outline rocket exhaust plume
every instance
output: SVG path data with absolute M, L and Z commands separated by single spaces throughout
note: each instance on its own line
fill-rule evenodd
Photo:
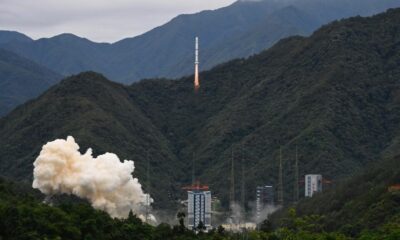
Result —
M 141 210 L 146 203 L 146 199 L 149 199 L 143 191 L 137 178 L 133 178 L 131 174 L 134 170 L 134 162 L 129 160 L 121 162 L 117 155 L 109 152 L 94 158 L 90 148 L 83 156 L 79 151 L 79 146 L 75 141 L 73 137 L 69 136 L 66 140 L 60 139 L 45 144 L 34 163 L 34 175 L 33 187 L 39 190 L 48 196 L 59 194 L 72 194 L 85 199 L 89 200 L 93 208 L 105 211 L 112 217 L 119 218 L 127 218 L 130 210 L 136 214 L 140 214 Z
M 196 37 L 195 40 L 195 72 L 194 87 L 196 93 L 200 87 L 199 72 L 199 44 L 198 37 Z

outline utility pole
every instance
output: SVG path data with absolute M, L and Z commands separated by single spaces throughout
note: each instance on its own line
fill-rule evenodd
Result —
M 283 204 L 283 174 L 282 157 L 282 148 L 280 145 L 279 160 L 279 175 L 278 192 L 278 204 L 282 206 Z

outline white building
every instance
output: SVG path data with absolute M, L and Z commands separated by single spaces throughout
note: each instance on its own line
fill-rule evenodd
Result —
M 311 197 L 313 196 L 315 192 L 321 192 L 322 190 L 322 179 L 323 181 L 322 175 L 316 174 L 310 174 L 305 176 L 305 197 Z
M 192 190 L 194 191 L 188 191 L 188 228 L 191 229 L 196 230 L 201 221 L 203 223 L 207 231 L 212 228 L 211 223 L 211 200 L 212 200 L 210 191 Z

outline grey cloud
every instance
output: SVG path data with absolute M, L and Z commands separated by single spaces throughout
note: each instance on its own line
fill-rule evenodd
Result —
M 68 0 L 59 1 L 49 0 L 0 0 L 0 29 L 14 30 L 22 32 L 34 38 L 47 37 L 53 36 L 65 32 L 70 32 L 95 41 L 102 41 L 113 42 L 125 37 L 135 36 L 162 24 L 166 22 L 177 15 L 185 13 L 192 13 L 207 9 L 213 9 L 229 5 L 235 0 L 112 0 Z

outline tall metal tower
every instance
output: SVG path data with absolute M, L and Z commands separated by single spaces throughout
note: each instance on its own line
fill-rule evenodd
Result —
M 232 212 L 233 209 L 232 209 L 235 202 L 235 184 L 234 167 L 234 150 L 232 145 L 231 152 L 231 165 L 230 188 L 230 206 L 229 206 Z
M 283 205 L 283 174 L 282 157 L 282 148 L 280 145 L 279 162 L 279 174 L 278 191 L 278 205 Z
M 299 174 L 298 157 L 298 148 L 296 143 L 295 161 L 294 172 L 295 176 L 294 177 L 294 203 L 297 203 L 299 199 Z
M 147 189 L 145 211 L 145 221 L 147 224 L 150 219 L 150 183 L 150 163 L 149 156 L 149 152 L 147 149 L 146 154 L 146 162 L 147 160 L 146 175 Z
M 195 157 L 195 152 L 193 152 L 192 165 L 192 185 L 194 185 L 196 181 L 195 176 L 195 159 L 196 155 Z
M 241 170 L 242 174 L 241 179 L 241 202 L 243 211 L 245 212 L 246 208 L 246 204 L 245 199 L 246 195 L 245 190 L 245 180 L 246 182 L 245 175 L 245 164 L 244 149 L 242 144 L 241 149 Z

